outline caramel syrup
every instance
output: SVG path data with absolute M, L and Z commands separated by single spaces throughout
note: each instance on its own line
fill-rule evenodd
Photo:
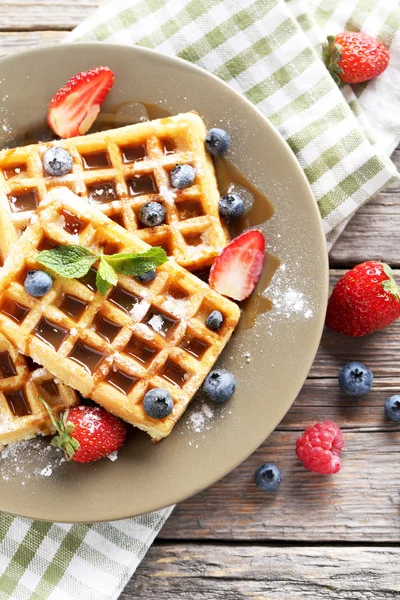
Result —
M 44 342 L 53 347 L 54 350 L 57 351 L 69 333 L 67 329 L 53 323 L 43 316 L 34 330 L 34 335 L 40 339 Z
M 114 289 L 108 298 L 108 300 L 119 308 L 123 310 L 127 313 L 130 313 L 134 307 L 140 300 L 137 296 L 117 286 Z
M 151 361 L 154 357 L 157 352 L 155 348 L 145 344 L 142 340 L 132 337 L 128 345 L 125 349 L 124 352 L 130 355 L 140 362 L 147 366 Z
M 178 365 L 170 360 L 167 361 L 161 373 L 161 377 L 176 386 L 182 388 L 188 379 L 188 373 L 184 370 Z
M 3 302 L 1 306 L 1 311 L 16 322 L 20 324 L 28 313 L 30 309 L 24 306 L 9 298 L 6 298 Z
M 272 301 L 263 293 L 268 287 L 275 273 L 280 265 L 280 260 L 272 254 L 266 254 L 264 266 L 261 276 L 253 293 L 250 297 L 240 305 L 243 310 L 241 318 L 238 324 L 237 331 L 249 329 L 255 325 L 258 315 L 265 313 L 272 309 L 273 305 Z
M 158 188 L 154 178 L 151 174 L 139 177 L 135 176 L 128 180 L 127 182 L 129 193 L 131 197 L 147 194 L 158 194 Z
M 85 368 L 88 373 L 93 374 L 96 369 L 106 355 L 98 350 L 86 344 L 82 341 L 78 340 L 75 345 L 68 357 L 69 358 L 80 365 Z
M 8 351 L 4 351 L 0 353 L 0 378 L 4 379 L 18 375 L 16 370 L 13 362 L 10 355 Z
M 65 220 L 65 224 L 64 229 L 68 234 L 74 235 L 79 234 L 86 225 L 86 224 L 81 221 L 77 216 L 71 213 L 65 209 L 61 212 Z
M 234 238 L 247 229 L 264 223 L 270 219 L 274 213 L 273 206 L 265 194 L 242 174 L 239 169 L 226 159 L 222 157 L 216 157 L 214 161 L 219 189 L 222 196 L 230 192 L 236 192 L 241 194 L 249 208 L 242 217 L 231 226 L 231 233 Z M 155 119 L 167 119 L 172 113 L 158 104 L 139 101 L 124 101 L 110 107 L 107 112 L 101 112 L 90 132 L 100 131 Z M 279 260 L 275 257 L 268 254 L 263 273 L 253 295 L 243 305 L 246 309 L 239 325 L 239 329 L 247 329 L 253 326 L 259 314 L 266 312 L 272 308 L 272 303 L 263 293 L 270 282 L 279 265 Z M 34 130 L 27 132 L 9 142 L 9 146 L 19 146 L 33 143 L 50 141 L 54 139 L 54 135 L 44 121 L 43 125 Z M 131 162 L 143 159 L 146 155 L 145 143 L 138 146 L 122 148 L 123 162 Z M 202 208 L 194 205 L 185 207 L 182 202 L 182 209 L 178 207 L 181 219 L 190 218 L 203 214 Z M 169 154 L 176 151 L 176 142 L 172 139 L 166 138 L 162 140 L 164 154 Z M 115 191 L 107 190 L 104 198 L 93 196 L 91 202 L 106 202 L 115 199 Z M 202 279 L 208 282 L 208 275 L 206 271 L 197 274 Z M 169 255 L 170 253 L 169 245 L 167 241 L 162 245 Z M 119 217 L 113 216 L 114 221 L 123 224 Z M 27 210 L 36 206 L 28 208 L 22 207 L 16 210 Z M 85 156 L 87 168 L 91 167 Z M 99 157 L 93 157 L 94 161 L 99 161 Z M 133 188 L 134 196 L 138 192 Z M 11 171 L 9 176 L 15 176 Z
M 125 395 L 128 395 L 134 385 L 138 379 L 137 377 L 130 376 L 118 370 L 114 372 L 112 370 L 105 380 L 119 391 Z
M 147 156 L 147 152 L 145 144 L 140 144 L 136 146 L 130 146 L 122 147 L 121 150 L 123 162 L 126 164 L 143 160 Z
M 32 210 L 36 210 L 38 203 L 36 190 L 30 190 L 20 194 L 10 194 L 8 197 L 10 205 L 12 212 L 28 211 Z
M 239 169 L 223 157 L 216 157 L 214 161 L 218 184 L 221 195 L 235 192 L 241 195 L 248 208 L 240 219 L 236 220 L 230 227 L 233 238 L 246 230 L 263 224 L 273 216 L 275 208 L 264 193 L 241 173 Z M 258 316 L 272 309 L 272 301 L 266 297 L 264 293 L 271 281 L 274 274 L 279 267 L 280 263 L 279 258 L 267 253 L 262 274 L 251 297 L 241 304 L 243 311 L 237 330 L 251 329 L 254 325 Z
M 274 212 L 274 207 L 265 194 L 256 186 L 245 177 L 241 171 L 225 158 L 221 157 L 215 157 L 214 161 L 219 189 L 222 196 L 232 192 L 236 192 L 244 196 L 245 203 L 250 201 L 251 206 L 240 219 L 238 219 L 232 227 L 232 232 L 234 236 L 238 235 L 248 228 L 263 224 L 273 216 Z
M 87 307 L 88 303 L 74 296 L 69 294 L 65 294 L 59 307 L 62 311 L 72 317 L 73 319 L 78 320 L 82 315 L 84 311 Z
M 40 386 L 49 396 L 54 396 L 58 397 L 59 396 L 59 392 L 54 380 L 49 380 L 41 383 Z
M 112 343 L 112 342 L 120 331 L 121 331 L 122 327 L 110 320 L 104 317 L 100 314 L 98 314 L 95 319 L 94 324 L 94 329 L 98 335 L 104 338 L 107 342 Z
M 148 325 L 155 331 L 161 335 L 168 338 L 179 322 L 179 320 L 175 319 L 153 307 L 151 307 L 145 317 L 144 323 Z
M 209 344 L 198 338 L 188 335 L 181 341 L 180 347 L 187 351 L 197 359 L 201 360 L 203 356 L 209 347 Z
M 95 152 L 83 155 L 82 156 L 83 165 L 85 170 L 107 168 L 111 167 L 111 163 L 107 152 L 99 151 L 101 152 Z
M 23 390 L 19 390 L 19 391 L 12 393 L 5 394 L 6 400 L 14 416 L 21 417 L 26 416 L 32 414 L 29 403 Z

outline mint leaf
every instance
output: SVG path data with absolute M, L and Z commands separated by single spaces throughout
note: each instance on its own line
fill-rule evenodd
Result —
M 111 267 L 117 272 L 129 276 L 138 275 L 153 270 L 164 263 L 168 260 L 166 253 L 161 247 L 154 247 L 143 253 L 122 253 L 106 256 L 103 257 Z
M 90 268 L 99 258 L 92 254 L 86 247 L 77 245 L 66 245 L 40 252 L 37 258 L 37 262 L 53 271 L 57 274 L 65 278 L 79 278 L 85 276 L 88 272 Z
M 100 294 L 104 296 L 110 287 L 117 284 L 118 280 L 117 276 L 114 270 L 107 262 L 104 255 L 101 255 L 99 267 L 97 271 L 96 278 L 96 286 Z

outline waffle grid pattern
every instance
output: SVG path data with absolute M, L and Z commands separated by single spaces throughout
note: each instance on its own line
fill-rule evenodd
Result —
M 94 269 L 84 281 L 55 278 L 52 290 L 42 299 L 33 298 L 24 291 L 23 283 L 27 270 L 39 267 L 34 258 L 43 246 L 78 243 L 93 249 L 112 248 L 112 253 L 145 251 L 149 246 L 65 189 L 57 189 L 38 207 L 39 220 L 31 226 L 15 245 L 0 277 L 0 331 L 14 341 L 19 350 L 44 366 L 66 383 L 120 417 L 145 430 L 156 440 L 168 435 L 226 344 L 240 316 L 238 307 L 212 290 L 207 285 L 171 260 L 159 268 L 155 280 L 149 284 L 143 284 L 130 277 L 119 276 L 118 287 L 112 288 L 104 298 L 95 290 L 92 282 Z M 162 387 L 169 390 L 174 400 L 174 409 L 166 419 L 154 420 L 147 416 L 142 405 L 144 395 L 151 387 Z M 220 310 L 226 318 L 219 333 L 211 332 L 204 323 L 211 310 Z M 77 233 L 70 233 L 64 214 L 75 220 Z M 71 315 L 78 306 L 79 314 Z
M 219 218 L 218 209 L 219 196 L 213 164 L 204 147 L 205 125 L 195 112 L 181 115 L 45 144 L 32 145 L 0 151 L 0 246 L 3 257 L 7 256 L 13 244 L 28 224 L 34 212 L 48 191 L 58 186 L 65 186 L 78 195 L 88 199 L 90 203 L 97 206 L 112 219 L 151 245 L 161 246 L 183 266 L 193 270 L 210 265 L 228 241 L 227 233 Z M 63 146 L 73 156 L 73 167 L 70 173 L 61 177 L 50 177 L 43 168 L 42 159 L 46 150 L 53 145 Z M 166 211 L 165 224 L 154 228 L 146 228 L 140 222 L 138 217 L 141 206 L 151 200 L 162 203 Z M 176 164 L 191 164 L 196 171 L 196 179 L 190 188 L 175 190 L 170 183 L 170 173 Z
M 6 444 L 31 438 L 39 433 L 46 434 L 51 434 L 54 430 L 47 412 L 39 397 L 43 397 L 56 414 L 78 404 L 78 394 L 73 390 L 59 381 L 55 381 L 53 376 L 44 369 L 39 367 L 23 356 L 4 338 L 0 335 L 0 449 Z

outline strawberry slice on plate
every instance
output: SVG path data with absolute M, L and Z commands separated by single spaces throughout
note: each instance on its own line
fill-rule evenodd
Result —
M 250 230 L 240 235 L 232 240 L 215 260 L 210 271 L 209 286 L 221 294 L 239 301 L 246 299 L 253 291 L 258 281 L 262 271 L 265 253 L 265 241 L 261 232 L 257 230 Z
M 100 107 L 114 83 L 114 73 L 109 67 L 99 66 L 73 76 L 55 95 L 49 103 L 48 114 L 48 124 L 55 134 L 63 138 L 67 138 L 84 134 L 89 130 L 100 111 Z

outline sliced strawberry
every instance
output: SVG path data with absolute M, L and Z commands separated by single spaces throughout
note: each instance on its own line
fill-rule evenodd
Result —
M 63 138 L 67 138 L 84 134 L 89 130 L 100 111 L 100 107 L 114 83 L 114 72 L 107 67 L 101 66 L 80 73 L 72 77 L 55 95 L 49 103 L 48 114 L 48 124 L 55 134 Z
M 240 235 L 232 240 L 215 260 L 211 268 L 209 280 L 210 287 L 221 294 L 240 301 L 245 299 L 253 292 L 262 271 L 264 261 L 265 249 L 265 241 L 263 236 L 260 231 L 254 230 L 250 230 Z

